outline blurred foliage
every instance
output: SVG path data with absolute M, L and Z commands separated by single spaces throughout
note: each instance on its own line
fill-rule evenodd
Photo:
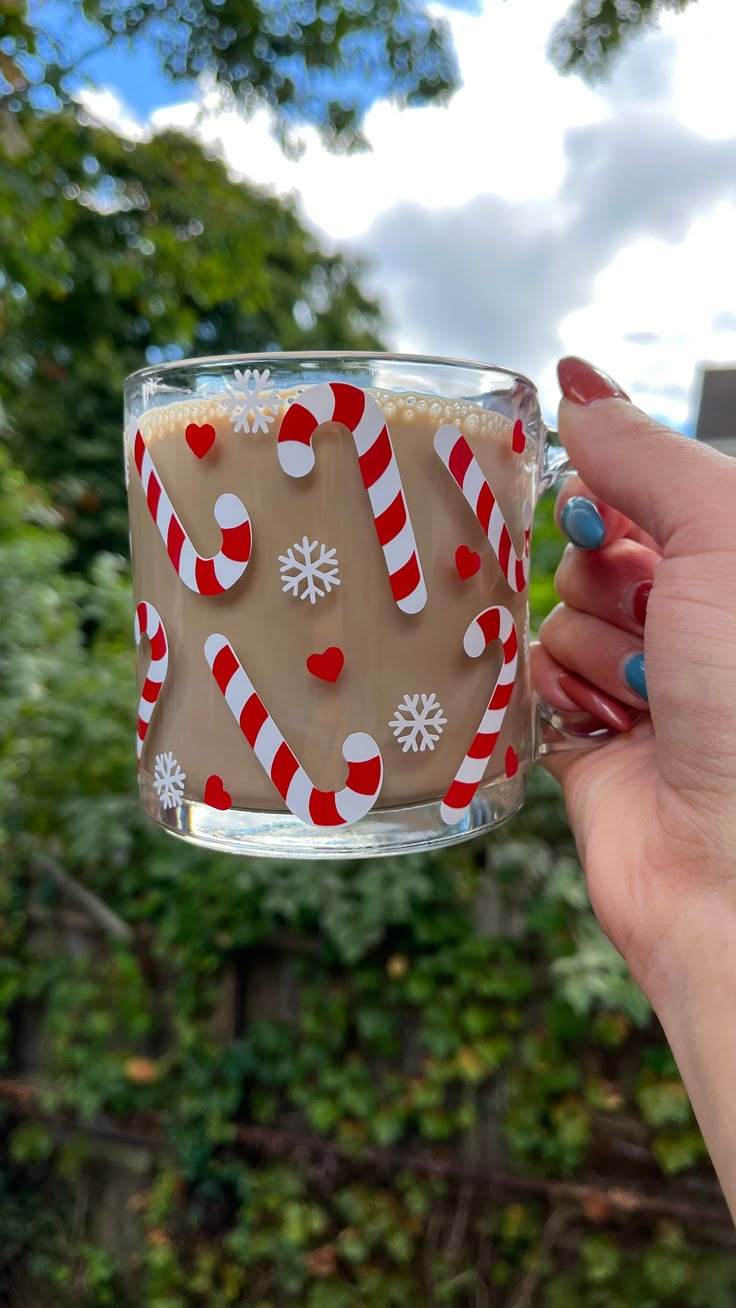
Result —
M 4 874 L 0 887 L 0 1078 L 21 1074 L 28 1045 L 44 1050 L 40 1097 L 25 1113 L 0 1105 L 5 1124 L 0 1136 L 0 1303 L 9 1308 L 246 1308 L 381 1308 L 433 1304 L 607 1308 L 730 1308 L 736 1289 L 734 1253 L 705 1225 L 656 1216 L 656 1195 L 694 1204 L 714 1193 L 688 1100 L 647 1004 L 593 919 L 555 783 L 537 771 L 524 810 L 493 838 L 438 855 L 317 866 L 213 856 L 173 841 L 140 815 L 135 797 L 133 660 L 129 648 L 130 586 L 115 556 L 100 555 L 86 577 L 67 571 L 70 546 L 46 500 L 4 456 L 0 465 L 0 663 L 6 693 L 0 711 L 0 823 Z M 152 1165 L 128 1203 L 141 1234 L 135 1255 L 115 1255 L 116 1239 L 96 1226 L 89 1194 L 99 1123 L 125 1140 L 146 1140 L 154 1122 Z M 129 941 L 64 926 L 57 867 L 96 894 L 133 932 Z M 539 518 L 539 557 L 559 554 L 548 503 Z M 452 1162 L 502 1175 L 489 1203 L 489 1181 L 453 1180 Z M 253 966 L 273 998 L 271 1015 L 248 1007 Z M 654 1216 L 619 1206 L 627 1186 L 654 1198 Z M 582 1201 L 554 1191 L 564 1179 L 587 1182 Z M 537 1189 L 514 1191 L 513 1177 L 536 1179 Z
M 524 810 L 492 837 L 440 855 L 321 865 L 217 857 L 168 838 L 143 816 L 136 797 L 134 665 L 119 448 L 121 378 L 148 359 L 239 349 L 374 345 L 381 335 L 378 308 L 360 292 L 355 264 L 320 250 L 291 207 L 234 181 L 192 142 L 173 134 L 135 146 L 73 117 L 71 108 L 45 115 L 20 93 L 18 109 L 0 104 L 0 596 L 0 1278 L 1 1308 L 486 1308 L 731 1308 L 736 1272 L 727 1233 L 698 1214 L 717 1194 L 687 1098 L 658 1026 L 619 956 L 595 925 L 556 783 L 535 770 Z M 554 602 L 553 573 L 561 548 L 548 498 L 537 511 L 531 606 L 535 625 Z M 150 8 L 110 5 L 104 13 L 134 22 L 148 23 Z M 16 45 L 0 44 L 5 81 L 22 65 Z M 120 1172 L 136 1166 L 134 1190 L 121 1198 Z
M 655 28 L 657 19 L 667 12 L 682 12 L 697 0 L 574 0 L 554 30 L 549 51 L 552 62 L 563 72 L 579 72 L 592 81 L 613 71 L 617 56 L 635 37 Z
M 27 145 L 19 159 L 0 158 L 0 401 L 5 407 L 5 435 L 18 462 L 33 478 L 47 485 L 84 562 L 102 547 L 127 553 L 125 490 L 121 477 L 120 411 L 123 379 L 140 365 L 192 355 L 275 349 L 375 347 L 378 339 L 378 310 L 357 287 L 358 265 L 338 255 L 325 255 L 300 223 L 293 205 L 230 178 L 224 166 L 188 138 L 170 132 L 135 146 L 109 131 L 78 122 L 70 110 L 57 115 L 35 115 L 24 127 Z
M 365 144 L 360 130 L 365 111 L 376 101 L 389 98 L 405 106 L 441 101 L 458 87 L 458 71 L 447 22 L 419 0 L 383 0 L 378 8 L 367 0 L 224 0 L 77 0 L 65 0 L 63 23 L 42 4 L 28 4 L 23 0 L 4 0 L 2 11 L 3 42 L 0 48 L 0 94 L 4 83 L 16 106 L 57 107 L 83 84 L 90 56 L 122 43 L 132 51 L 153 50 L 163 72 L 174 81 L 190 81 L 205 72 L 248 113 L 265 106 L 284 144 L 289 143 L 290 129 L 305 124 L 314 125 L 329 148 L 344 149 Z
M 205 74 L 246 113 L 265 106 L 285 148 L 298 149 L 296 129 L 305 124 L 314 125 L 329 148 L 341 150 L 365 147 L 362 125 L 366 110 L 379 99 L 407 105 L 443 102 L 457 89 L 460 79 L 448 24 L 432 7 L 415 0 L 383 0 L 378 8 L 366 0 L 259 0 L 93 0 L 66 0 L 64 23 L 49 21 L 47 5 L 5 0 L 2 16 L 3 43 L 0 47 L 0 91 L 14 108 L 57 106 L 83 85 L 93 85 L 94 56 L 117 45 L 154 51 L 160 68 L 174 82 L 191 80 Z M 615 68 L 616 57 L 638 35 L 652 29 L 663 12 L 683 12 L 694 0 L 573 0 L 554 27 L 548 55 L 562 73 L 576 72 L 593 81 Z

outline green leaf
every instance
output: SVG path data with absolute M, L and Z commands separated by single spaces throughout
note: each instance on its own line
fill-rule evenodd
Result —
M 695 1126 L 690 1130 L 676 1132 L 659 1131 L 652 1139 L 652 1152 L 663 1171 L 668 1174 L 674 1174 L 693 1167 L 708 1155 L 701 1135 Z
M 581 1251 L 586 1277 L 589 1283 L 594 1284 L 615 1280 L 619 1274 L 622 1266 L 623 1258 L 622 1252 L 618 1245 L 609 1236 L 590 1236 L 581 1243 Z
M 310 1124 L 316 1131 L 325 1134 L 333 1130 L 339 1119 L 339 1110 L 337 1104 L 327 1099 L 316 1099 L 306 1105 L 307 1116 Z
M 671 1125 L 683 1125 L 692 1121 L 693 1117 L 687 1093 L 681 1081 L 679 1079 L 642 1085 L 639 1089 L 637 1096 L 644 1120 L 650 1127 L 659 1127 Z
M 10 1137 L 10 1155 L 14 1162 L 20 1164 L 32 1165 L 44 1162 L 49 1158 L 54 1149 L 54 1143 L 49 1133 L 40 1123 L 30 1122 L 15 1129 Z

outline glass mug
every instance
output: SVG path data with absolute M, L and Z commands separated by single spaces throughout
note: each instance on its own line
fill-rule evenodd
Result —
M 174 835 L 220 851 L 296 858 L 373 856 L 445 847 L 492 828 L 521 807 L 531 761 L 548 750 L 599 745 L 612 734 L 585 715 L 564 716 L 541 703 L 530 688 L 528 584 L 532 511 L 539 494 L 571 469 L 542 420 L 535 386 L 525 377 L 501 368 L 443 359 L 361 353 L 272 354 L 184 361 L 141 370 L 127 380 L 125 394 L 125 462 L 129 496 L 139 694 L 137 744 L 141 798 L 146 812 Z

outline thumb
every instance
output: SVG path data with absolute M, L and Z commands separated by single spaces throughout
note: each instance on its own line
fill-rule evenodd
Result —
M 612 380 L 591 365 L 577 358 L 564 358 L 557 367 L 563 397 L 559 411 L 559 437 L 578 473 L 591 491 L 649 533 L 668 554 L 689 554 L 707 548 L 728 547 L 736 538 L 732 505 L 736 486 L 736 463 L 729 457 L 666 428 L 635 407 Z

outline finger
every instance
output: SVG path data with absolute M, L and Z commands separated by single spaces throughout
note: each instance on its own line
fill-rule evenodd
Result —
M 662 549 L 654 537 L 634 523 L 629 520 L 629 527 L 625 538 L 642 545 L 656 555 L 659 560 L 662 556 Z
M 620 702 L 605 694 L 596 687 L 571 673 L 554 659 L 539 641 L 530 644 L 530 663 L 532 680 L 538 694 L 549 705 L 566 713 L 587 713 L 591 719 L 590 726 L 591 730 L 602 724 L 616 731 L 624 733 L 632 729 L 634 719 L 629 711 Z
M 581 548 L 602 548 L 622 538 L 632 539 L 661 553 L 655 540 L 635 523 L 594 494 L 578 476 L 571 476 L 560 490 L 555 505 L 554 517 L 559 528 L 573 544 Z M 603 538 L 599 541 L 596 537 L 595 519 L 593 515 L 586 540 L 586 504 L 592 504 L 603 525 Z
M 559 408 L 559 435 L 581 477 L 594 493 L 650 534 L 663 550 L 666 546 L 669 554 L 690 554 L 709 547 L 720 538 L 726 549 L 736 545 L 736 528 L 731 507 L 736 493 L 736 465 L 730 458 L 701 443 L 682 436 L 657 423 L 630 403 L 613 381 L 580 359 L 562 359 L 557 369 L 564 397 Z
M 557 662 L 616 699 L 636 709 L 647 707 L 643 667 L 643 639 L 595 616 L 572 608 L 563 603 L 558 605 L 542 624 L 538 636 L 547 651 Z
M 583 831 L 582 810 L 592 802 L 590 786 L 592 768 L 598 759 L 610 760 L 612 751 L 627 749 L 633 740 L 639 743 L 646 736 L 652 734 L 651 717 L 644 712 L 633 725 L 630 732 L 621 732 L 617 738 L 607 743 L 604 748 L 590 752 L 571 749 L 543 753 L 540 758 L 541 765 L 564 786 L 565 800 L 571 823 L 577 832 Z M 556 706 L 554 684 L 562 669 L 539 642 L 532 642 L 529 652 L 531 675 L 534 686 L 542 698 Z M 601 776 L 601 784 L 606 786 L 606 774 L 605 769 Z M 590 718 L 591 726 L 595 725 L 596 718 Z
M 571 476 L 559 492 L 555 505 L 554 516 L 558 527 L 574 546 L 587 550 L 598 549 L 626 535 L 631 526 L 630 520 L 590 491 L 578 476 Z
M 568 546 L 565 550 L 555 576 L 555 587 L 560 598 L 569 607 L 589 613 L 626 631 L 642 635 L 647 607 L 656 567 L 660 560 L 660 555 L 629 539 L 622 539 L 600 551 L 587 551 Z

